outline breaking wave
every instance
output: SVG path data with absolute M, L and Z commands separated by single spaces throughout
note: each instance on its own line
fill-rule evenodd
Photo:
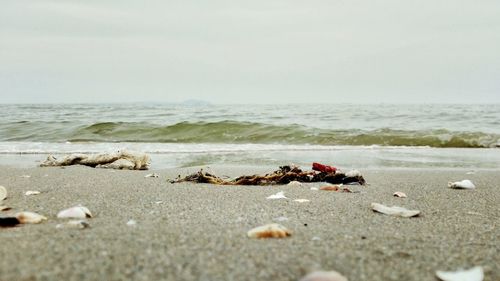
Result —
M 483 148 L 500 147 L 500 135 L 492 133 L 478 132 L 460 132 L 441 129 L 437 130 L 397 130 L 384 128 L 372 130 L 350 129 L 341 130 L 321 129 L 298 125 L 273 125 L 262 123 L 231 121 L 207 122 L 181 122 L 169 125 L 161 125 L 144 122 L 102 122 L 84 125 L 73 122 L 20 121 L 0 124 L 0 141 L 68 142 L 127 142 L 162 143 L 217 143 L 240 144 L 249 143 L 256 144 L 327 145 L 344 145 L 365 146 L 369 145 L 392 146 L 415 146 L 467 148 Z

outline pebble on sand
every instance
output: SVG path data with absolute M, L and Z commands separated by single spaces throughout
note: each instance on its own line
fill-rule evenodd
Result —
M 250 238 L 285 238 L 289 236 L 291 236 L 291 231 L 282 225 L 273 223 L 274 224 L 269 224 L 261 226 L 254 228 L 247 232 L 247 236 Z
M 299 280 L 301 281 L 349 281 L 346 277 L 335 271 L 318 271 L 310 273 L 301 279 Z

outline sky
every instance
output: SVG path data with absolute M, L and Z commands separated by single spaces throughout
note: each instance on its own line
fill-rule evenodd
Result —
M 192 1 L 60 0 L 3 0 L 0 5 L 0 103 L 175 102 L 192 99 L 206 100 L 215 103 L 315 103 L 358 102 L 413 103 L 424 102 L 447 103 L 500 103 L 500 0 L 421 0 L 417 1 L 389 0 L 329 0 L 325 1 L 265 0 Z

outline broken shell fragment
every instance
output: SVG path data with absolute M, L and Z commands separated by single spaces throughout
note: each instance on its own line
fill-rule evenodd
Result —
M 89 228 L 90 226 L 91 225 L 87 222 L 83 220 L 71 220 L 63 224 L 58 224 L 57 223 L 56 228 L 69 228 L 80 229 Z
M 27 196 L 34 195 L 38 195 L 42 192 L 38 191 L 26 191 L 25 194 Z
M 11 207 L 5 206 L 0 206 L 0 211 L 7 211 L 13 209 Z
M 0 186 L 0 201 L 4 200 L 7 196 L 7 191 L 5 187 L 4 186 Z
M 339 186 L 335 185 L 331 185 L 333 186 L 326 186 L 320 187 L 320 190 L 331 191 L 337 191 L 339 190 Z
M 291 181 L 287 184 L 290 186 L 302 186 L 303 184 L 301 182 L 297 181 Z
M 405 198 L 408 196 L 404 193 L 402 192 L 397 191 L 399 192 L 395 192 L 393 195 L 394 197 Z
M 306 199 L 294 199 L 296 200 L 292 200 L 299 203 L 303 203 L 310 202 L 310 200 Z
M 473 181 L 467 180 L 461 180 L 463 181 L 454 182 L 450 182 L 448 183 L 448 187 L 455 189 L 474 189 L 475 187 L 475 185 L 471 182 Z
M 284 238 L 290 236 L 291 236 L 291 232 L 285 227 L 279 224 L 273 223 L 274 224 L 269 224 L 254 228 L 247 232 L 247 236 L 250 238 Z
M 82 219 L 87 218 L 91 218 L 92 216 L 91 212 L 85 207 L 81 206 L 78 206 L 70 208 L 60 211 L 57 215 L 58 218 L 80 218 Z
M 484 274 L 483 269 L 481 266 L 477 266 L 467 270 L 460 270 L 453 272 L 438 271 L 436 272 L 436 276 L 440 279 L 444 281 L 482 281 L 484 278 Z
M 152 174 L 148 174 L 143 177 L 147 178 L 151 178 L 149 177 L 154 178 L 158 178 L 159 176 L 159 175 L 155 173 L 150 173 Z
M 372 203 L 371 206 L 373 211 L 379 212 L 380 213 L 394 216 L 405 217 L 412 217 L 417 216 L 421 213 L 420 212 L 419 210 L 409 210 L 402 207 L 394 206 L 390 207 L 377 203 Z
M 269 196 L 265 199 L 273 200 L 280 199 L 287 199 L 287 197 L 285 196 L 283 191 L 281 191 L 277 193 Z
M 318 272 L 313 272 L 300 279 L 300 281 L 349 281 L 346 277 L 335 271 L 316 271 Z
M 126 223 L 128 227 L 129 226 L 136 226 L 137 224 L 138 223 L 134 220 L 132 219 L 130 220 Z
M 32 212 L 20 212 L 15 215 L 15 217 L 18 219 L 21 224 L 37 224 L 42 222 L 43 221 L 47 220 L 47 218 L 46 217 L 36 213 Z

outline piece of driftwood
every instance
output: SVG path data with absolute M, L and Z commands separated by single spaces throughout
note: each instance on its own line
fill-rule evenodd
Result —
M 279 169 L 271 173 L 263 175 L 257 175 L 241 176 L 231 180 L 226 180 L 201 170 L 185 177 L 177 176 L 179 177 L 169 182 L 173 183 L 186 182 L 207 183 L 221 185 L 282 185 L 287 184 L 293 181 L 310 183 L 311 182 L 326 182 L 334 184 L 344 184 L 357 183 L 363 185 L 365 184 L 365 180 L 361 175 L 357 174 L 354 176 L 348 176 L 344 173 L 338 171 L 329 173 L 325 172 L 307 171 L 303 171 L 299 168 L 295 166 L 281 166 Z
M 98 168 L 124 169 L 135 170 L 146 170 L 149 168 L 150 158 L 147 154 L 136 152 L 120 151 L 115 153 L 95 154 L 71 154 L 59 159 L 51 155 L 42 163 L 40 165 L 41 167 L 58 166 L 83 165 Z

